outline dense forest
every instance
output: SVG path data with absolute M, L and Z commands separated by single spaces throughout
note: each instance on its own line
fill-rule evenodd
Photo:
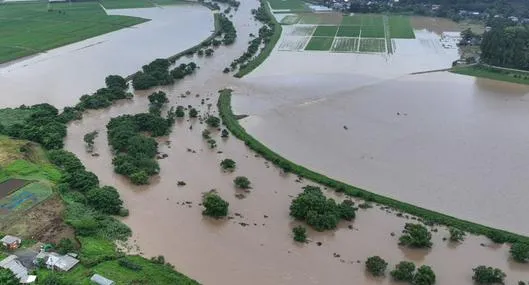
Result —
M 401 0 L 397 2 L 391 1 L 354 1 L 350 7 L 350 12 L 375 13 L 385 12 L 406 13 L 411 13 L 421 15 L 444 17 L 450 18 L 456 20 L 460 20 L 464 16 L 460 14 L 461 10 L 483 13 L 493 16 L 496 15 L 524 17 L 529 18 L 529 6 L 526 0 Z M 331 4 L 331 1 L 325 1 Z
M 498 66 L 527 70 L 529 70 L 529 30 L 528 26 L 498 26 L 485 33 L 481 45 L 481 61 L 487 64 Z

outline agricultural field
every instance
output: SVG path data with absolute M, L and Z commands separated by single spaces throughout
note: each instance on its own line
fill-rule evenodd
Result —
M 331 13 L 300 13 L 295 16 L 291 15 L 287 16 L 285 22 L 289 23 L 292 27 L 283 40 L 280 50 L 299 50 L 300 44 L 294 44 L 294 41 L 299 41 L 299 39 L 289 39 L 290 36 L 312 36 L 305 48 L 305 50 L 319 50 L 337 52 L 358 52 L 381 53 L 393 53 L 394 49 L 394 41 L 391 39 L 414 39 L 415 35 L 411 26 L 409 17 L 405 16 L 382 15 L 378 14 L 364 14 L 344 15 L 340 13 L 329 12 Z
M 272 10 L 280 10 L 301 11 L 309 11 L 309 9 L 305 3 L 306 2 L 304 2 L 300 0 L 268 0 L 268 4 L 269 3 Z
M 134 17 L 122 16 L 108 16 L 97 2 L 59 3 L 48 4 L 47 2 L 33 2 L 29 3 L 18 3 L 0 4 L 0 49 L 0 63 L 37 53 L 99 35 L 141 23 L 148 20 Z
M 305 50 L 320 51 L 329 51 L 333 43 L 334 37 L 311 37 L 310 41 L 308 43 L 305 48 Z
M 363 38 L 362 38 L 360 42 L 359 48 L 359 52 L 366 52 L 385 53 L 386 51 L 386 43 L 385 39 Z
M 335 36 L 338 29 L 338 27 L 336 26 L 317 26 L 317 27 L 312 36 L 315 37 L 333 37 Z
M 357 52 L 358 50 L 359 39 L 358 38 L 354 38 L 344 37 L 342 38 L 336 37 L 334 41 L 332 46 L 331 51 L 336 52 Z
M 287 51 L 299 51 L 303 50 L 310 38 L 311 37 L 301 37 L 297 36 L 299 37 L 289 37 L 281 42 L 279 45 L 278 49 L 280 50 Z
M 292 25 L 298 23 L 301 17 L 297 15 L 288 15 L 281 19 L 280 23 L 284 25 Z

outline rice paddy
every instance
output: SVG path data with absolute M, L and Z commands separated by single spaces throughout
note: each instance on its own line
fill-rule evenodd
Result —
M 365 14 L 343 15 L 339 13 L 302 13 L 295 16 L 288 15 L 284 18 L 282 22 L 292 23 L 292 29 L 289 30 L 280 45 L 280 50 L 294 50 L 298 51 L 302 49 L 312 51 L 350 52 L 373 53 L 392 53 L 394 49 L 392 39 L 413 39 L 415 36 L 408 17 L 406 16 L 400 16 L 373 14 Z M 304 48 L 300 47 L 305 43 Z M 298 37 L 304 37 L 302 40 Z

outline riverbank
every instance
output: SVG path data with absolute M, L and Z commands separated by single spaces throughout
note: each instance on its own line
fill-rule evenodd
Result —
M 234 75 L 237 78 L 241 78 L 253 71 L 267 59 L 274 49 L 281 36 L 282 30 L 282 26 L 278 22 L 270 10 L 270 6 L 267 4 L 266 0 L 260 0 L 261 6 L 265 10 L 268 17 L 268 25 L 272 27 L 273 33 L 269 42 L 265 43 L 265 46 L 261 48 L 259 54 L 249 62 Z
M 483 78 L 520 84 L 529 85 L 529 71 L 520 71 L 512 69 L 505 68 L 501 68 L 485 65 L 481 65 L 480 64 L 476 65 L 463 67 L 455 67 L 450 70 L 454 73 Z
M 240 139 L 244 141 L 246 145 L 286 172 L 291 172 L 315 182 L 329 187 L 338 192 L 343 192 L 350 196 L 360 198 L 370 202 L 374 202 L 423 218 L 425 223 L 430 224 L 440 224 L 455 227 L 468 232 L 476 234 L 483 235 L 506 242 L 529 242 L 529 237 L 467 221 L 416 206 L 371 192 L 363 189 L 346 184 L 310 170 L 300 165 L 294 163 L 280 156 L 255 139 L 245 131 L 243 127 L 238 123 L 237 118 L 233 113 L 231 107 L 231 90 L 221 90 L 218 102 L 219 113 L 224 123 L 231 132 Z

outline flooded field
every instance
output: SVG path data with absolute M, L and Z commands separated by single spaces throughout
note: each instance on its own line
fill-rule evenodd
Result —
M 110 14 L 133 16 L 151 19 L 149 22 L 85 40 L 74 44 L 51 50 L 45 53 L 14 62 L 0 65 L 0 85 L 8 96 L 3 96 L 0 100 L 0 106 L 9 107 L 15 107 L 23 104 L 50 103 L 57 107 L 62 107 L 75 104 L 81 95 L 93 92 L 102 86 L 105 77 L 110 74 L 129 75 L 140 69 L 145 64 L 158 57 L 167 57 L 195 45 L 210 35 L 213 28 L 213 17 L 210 10 L 200 5 L 188 4 L 141 9 L 106 10 Z
M 251 115 L 243 121 L 249 132 L 288 158 L 348 182 L 435 209 L 446 208 L 448 213 L 468 218 L 491 216 L 490 223 L 517 221 L 513 208 L 523 209 L 523 197 L 505 195 L 505 189 L 521 189 L 512 178 L 521 178 L 527 160 L 521 139 L 527 132 L 523 127 L 525 89 L 441 73 L 417 76 L 405 75 L 411 72 L 445 67 L 456 54 L 442 51 L 431 57 L 428 41 L 431 31 L 424 35 L 424 56 L 399 54 L 393 56 L 297 53 L 276 51 L 256 72 L 240 81 L 221 71 L 246 50 L 249 33 L 256 33 L 259 28 L 252 20 L 250 10 L 257 7 L 258 1 L 244 1 L 233 18 L 239 36 L 234 46 L 218 48 L 211 58 L 182 58 L 181 62 L 195 61 L 200 67 L 197 73 L 171 86 L 155 89 L 167 92 L 171 105 L 198 106 L 201 114 L 216 113 L 217 90 L 227 87 L 235 90 L 235 110 Z M 448 235 L 442 227 L 434 235 L 434 247 L 427 251 L 397 247 L 399 233 L 408 219 L 378 208 L 360 210 L 354 222 L 341 224 L 338 230 L 325 233 L 309 232 L 310 243 L 302 246 L 293 242 L 290 229 L 297 224 L 288 216 L 290 201 L 308 182 L 299 180 L 293 175 L 285 175 L 249 150 L 235 138 L 221 139 L 219 133 L 213 133 L 219 147 L 211 150 L 201 136 L 203 126 L 198 120 L 178 120 L 172 133 L 161 140 L 159 150 L 169 157 L 160 160 L 161 173 L 147 186 L 134 186 L 113 171 L 105 126 L 112 117 L 147 111 L 149 91 L 136 92 L 133 100 L 120 102 L 109 109 L 90 112 L 69 126 L 66 149 L 76 153 L 89 170 L 97 174 L 102 184 L 116 186 L 131 215 L 123 220 L 133 231 L 129 249 L 150 256 L 162 255 L 181 272 L 205 284 L 390 284 L 390 277 L 380 281 L 365 274 L 363 261 L 369 256 L 380 255 L 390 263 L 390 268 L 403 259 L 433 266 L 438 284 L 471 284 L 472 268 L 482 264 L 502 268 L 507 274 L 509 284 L 526 279 L 529 266 L 510 263 L 507 245 L 495 246 L 483 237 L 470 236 L 461 245 L 450 244 L 442 239 Z M 144 25 L 160 25 L 144 32 L 128 30 L 113 33 L 118 42 L 110 39 L 85 49 L 80 49 L 86 42 L 63 48 L 2 68 L 0 82 L 14 94 L 0 103 L 9 106 L 46 102 L 61 106 L 73 104 L 81 94 L 102 86 L 104 77 L 109 73 L 128 74 L 154 58 L 176 53 L 208 37 L 212 24 L 211 13 L 203 8 L 177 6 L 174 11 L 147 9 L 166 15 L 163 21 L 151 21 Z M 211 220 L 202 216 L 201 195 L 215 188 L 230 204 L 229 220 Z M 233 179 L 239 175 L 248 176 L 253 186 L 249 193 L 241 193 L 233 187 Z M 86 151 L 82 136 L 94 130 L 100 131 L 95 143 L 96 158 Z M 237 170 L 232 174 L 222 172 L 218 164 L 224 157 L 237 161 Z M 497 174 L 503 179 L 478 189 L 485 192 L 470 192 Z M 482 208 L 488 197 L 502 206 Z M 34 86 L 22 83 L 30 79 L 36 81 Z M 472 163 L 463 170 L 460 161 Z M 130 43 L 130 50 L 123 50 L 124 43 Z M 478 139 L 485 141 L 480 146 L 474 145 Z M 185 181 L 187 186 L 177 186 L 178 181 Z M 146 16 L 142 10 L 128 10 Z M 180 96 L 189 90 L 193 96 Z

